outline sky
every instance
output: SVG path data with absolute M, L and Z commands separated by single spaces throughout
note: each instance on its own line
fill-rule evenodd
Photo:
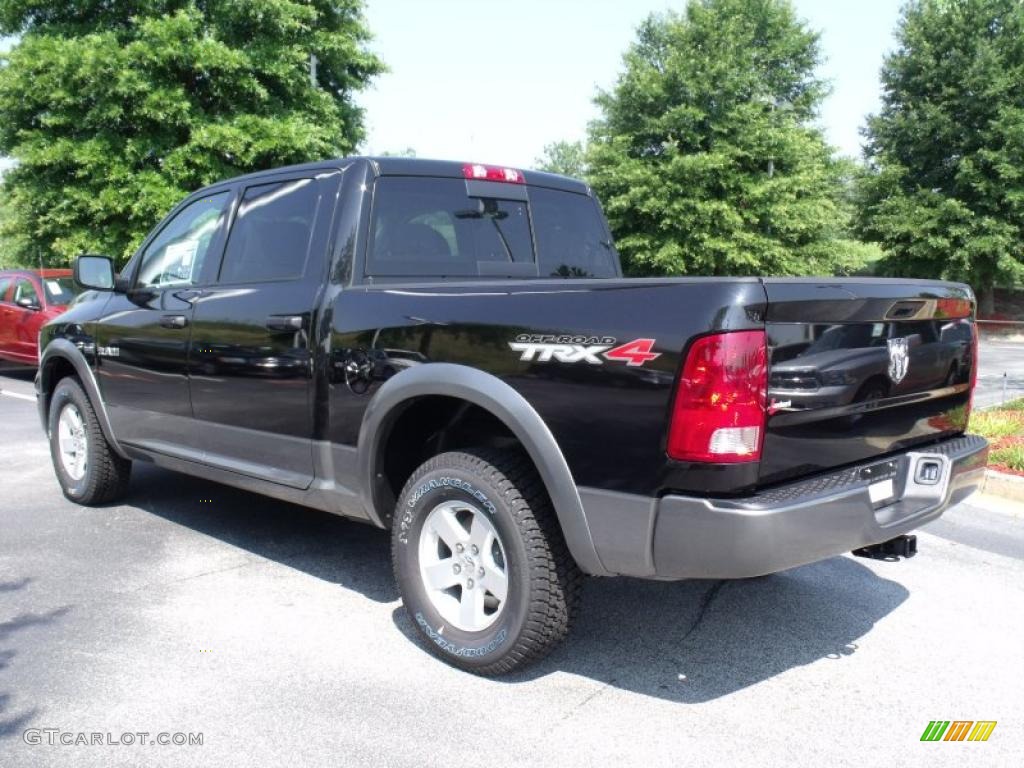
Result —
M 611 88 L 621 67 L 621 59 L 639 24 L 649 13 L 684 8 L 683 0 L 368 0 L 366 14 L 374 39 L 371 46 L 391 69 L 357 99 L 366 111 L 367 138 L 361 150 L 370 154 L 414 149 L 417 156 L 531 167 L 550 141 L 584 139 L 587 123 L 597 115 L 592 100 L 598 88 Z M 799 15 L 821 34 L 822 76 L 831 82 L 833 92 L 823 106 L 820 121 L 829 141 L 843 154 L 859 157 L 863 117 L 879 108 L 879 72 L 885 53 L 894 47 L 893 36 L 900 0 L 794 0 Z
M 592 100 L 598 88 L 611 88 L 621 67 L 621 58 L 641 21 L 650 13 L 685 7 L 685 0 L 378 0 L 369 0 L 366 15 L 375 38 L 371 46 L 391 69 L 358 99 L 367 112 L 367 153 L 396 152 L 412 147 L 417 156 L 531 167 L 550 141 L 584 139 L 587 123 L 597 115 Z M 898 17 L 900 0 L 795 0 L 797 13 L 821 34 L 822 76 L 832 83 L 833 92 L 823 106 L 820 121 L 828 140 L 843 154 L 859 157 L 864 117 L 879 107 L 879 71 L 885 54 L 894 47 L 893 33 Z

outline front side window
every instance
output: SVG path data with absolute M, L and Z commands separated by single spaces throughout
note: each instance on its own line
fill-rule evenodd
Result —
M 11 283 L 11 278 L 6 278 L 0 277 L 0 302 L 3 302 L 7 300 L 6 295 Z
M 14 304 L 24 305 L 23 302 L 27 302 L 32 306 L 40 307 L 41 304 L 39 296 L 35 286 L 30 280 L 24 279 L 20 279 L 16 281 L 13 299 Z
M 245 191 L 230 233 L 220 274 L 220 283 L 259 282 L 299 278 L 304 273 L 319 197 L 317 185 L 311 178 L 248 187 Z
M 136 285 L 140 287 L 157 287 L 167 285 L 192 285 L 198 282 L 211 243 L 222 225 L 229 197 L 229 192 L 221 192 L 192 202 L 172 218 L 150 243 L 143 254 Z

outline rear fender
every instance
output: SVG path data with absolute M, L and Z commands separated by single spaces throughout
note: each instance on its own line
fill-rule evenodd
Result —
M 434 363 L 407 369 L 386 381 L 370 402 L 364 414 L 359 434 L 358 459 L 363 503 L 371 520 L 384 528 L 379 508 L 385 502 L 384 481 L 377 473 L 393 416 L 401 412 L 401 405 L 412 398 L 435 395 L 461 398 L 488 411 L 507 426 L 527 452 L 537 469 L 550 497 L 571 554 L 584 572 L 595 575 L 611 575 L 601 562 L 595 547 L 575 482 L 564 457 L 547 425 L 536 411 L 518 392 L 495 376 L 467 366 L 445 363 Z

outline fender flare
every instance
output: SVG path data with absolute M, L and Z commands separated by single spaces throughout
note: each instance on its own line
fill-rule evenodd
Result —
M 90 400 L 105 438 L 117 454 L 124 458 L 129 458 L 114 436 L 108 412 L 93 371 L 81 349 L 66 339 L 56 338 L 48 343 L 39 361 L 37 395 L 39 402 L 40 415 L 43 422 L 44 430 L 48 430 L 48 415 L 50 399 L 55 385 L 51 380 L 53 360 L 64 359 L 72 365 Z
M 400 405 L 413 398 L 435 395 L 459 398 L 485 409 L 505 424 L 521 443 L 537 468 L 551 500 L 570 552 L 583 572 L 594 575 L 610 575 L 598 556 L 575 482 L 563 454 L 547 425 L 525 398 L 510 386 L 495 376 L 475 368 L 451 363 L 430 363 L 405 370 L 386 381 L 373 397 L 363 415 L 358 438 L 358 462 L 362 501 L 371 520 L 380 526 L 385 526 L 377 512 L 379 498 L 377 468 L 384 435 L 388 432 L 389 420 L 402 411 Z

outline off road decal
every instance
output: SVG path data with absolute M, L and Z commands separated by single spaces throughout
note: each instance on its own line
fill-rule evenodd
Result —
M 516 336 L 515 341 L 509 343 L 511 350 L 520 353 L 521 362 L 549 362 L 572 363 L 585 362 L 589 364 L 600 365 L 606 360 L 625 362 L 628 367 L 637 367 L 657 358 L 661 353 L 652 352 L 655 343 L 654 339 L 644 338 L 638 339 L 619 345 L 614 337 L 561 336 L 547 335 L 524 335 Z

